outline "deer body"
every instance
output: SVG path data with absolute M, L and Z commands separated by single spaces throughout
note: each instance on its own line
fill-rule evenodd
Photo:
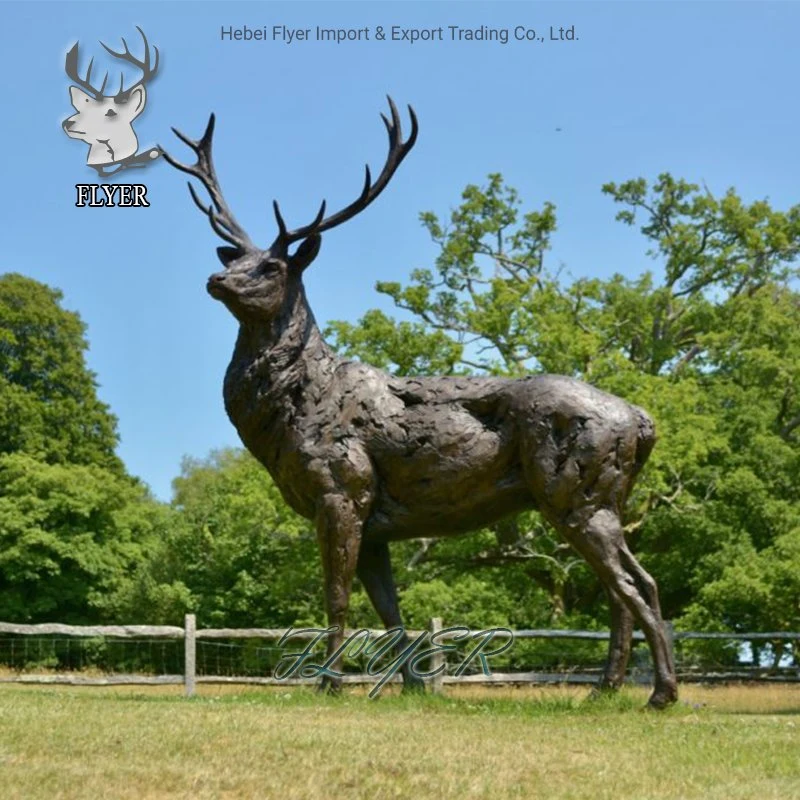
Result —
M 245 446 L 266 467 L 292 509 L 315 523 L 322 556 L 328 624 L 339 629 L 328 638 L 329 656 L 342 644 L 352 580 L 358 575 L 386 627 L 402 625 L 390 564 L 388 541 L 407 538 L 448 536 L 468 532 L 523 509 L 536 508 L 591 565 L 608 592 L 613 629 L 602 687 L 617 688 L 624 678 L 635 618 L 646 635 L 655 663 L 655 688 L 649 703 L 658 708 L 676 700 L 676 679 L 660 613 L 656 585 L 627 548 L 620 520 L 627 496 L 655 441 L 653 423 L 641 408 L 568 377 L 541 375 L 520 379 L 485 377 L 394 377 L 368 365 L 339 358 L 323 340 L 305 296 L 301 274 L 319 252 L 322 232 L 354 216 L 380 193 L 416 139 L 416 117 L 408 142 L 401 142 L 399 115 L 390 99 L 392 120 L 385 119 L 391 146 L 386 166 L 373 185 L 368 168 L 364 188 L 355 203 L 327 218 L 324 203 L 313 223 L 289 232 L 275 203 L 279 236 L 268 250 L 259 250 L 234 219 L 221 194 L 211 159 L 214 116 L 201 140 L 193 141 L 175 131 L 199 156 L 196 165 L 184 166 L 165 153 L 168 162 L 200 179 L 211 196 L 212 206 L 203 206 L 190 184 L 193 199 L 208 217 L 215 231 L 233 246 L 217 250 L 226 270 L 210 277 L 207 291 L 230 309 L 241 325 L 224 384 L 225 407 Z M 406 667 L 402 673 L 406 687 L 420 683 Z M 289 245 L 299 241 L 301 246 L 290 256 Z
M 334 452 L 339 456 L 338 476 L 366 510 L 362 538 L 389 541 L 398 539 L 457 535 L 494 522 L 503 516 L 534 507 L 552 515 L 570 493 L 607 491 L 619 508 L 633 480 L 632 463 L 643 462 L 654 440 L 652 424 L 642 411 L 613 396 L 567 377 L 544 375 L 521 379 L 462 377 L 403 378 L 391 376 L 368 365 L 336 358 L 325 345 L 317 327 L 288 370 L 282 365 L 273 379 L 268 368 L 276 356 L 270 350 L 252 351 L 240 338 L 225 380 L 225 407 L 244 444 L 270 472 L 288 504 L 301 515 L 313 520 L 318 496 L 326 491 L 326 469 Z M 299 473 L 310 473 L 319 472 L 316 490 L 297 492 Z

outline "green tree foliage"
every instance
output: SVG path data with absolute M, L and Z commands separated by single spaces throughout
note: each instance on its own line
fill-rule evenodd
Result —
M 173 507 L 181 518 L 171 535 L 168 546 L 171 576 L 163 575 L 153 585 L 163 585 L 167 576 L 174 585 L 184 585 L 191 595 L 190 606 L 198 615 L 198 623 L 209 626 L 251 627 L 286 626 L 324 622 L 320 557 L 311 525 L 289 509 L 266 471 L 245 451 L 228 449 L 215 452 L 206 460 L 185 459 L 180 477 L 175 478 Z M 164 559 L 160 556 L 152 562 L 160 570 L 164 570 Z
M 665 614 L 689 628 L 788 630 L 800 626 L 800 496 L 800 313 L 796 261 L 800 247 L 800 208 L 776 212 L 765 200 L 748 204 L 731 189 L 722 197 L 668 175 L 603 186 L 625 225 L 639 225 L 654 269 L 607 278 L 571 277 L 549 268 L 547 259 L 557 227 L 553 204 L 525 212 L 516 192 L 495 173 L 484 186 L 469 186 L 446 223 L 430 211 L 420 217 L 440 251 L 432 267 L 413 271 L 407 283 L 378 283 L 377 290 L 393 300 L 403 319 L 372 310 L 357 323 L 331 322 L 327 332 L 341 352 L 403 375 L 560 373 L 578 377 L 645 407 L 655 418 L 660 440 L 631 498 L 625 523 L 629 542 L 659 582 Z M 197 612 L 201 626 L 293 626 L 324 623 L 320 558 L 311 524 L 290 512 L 265 470 L 243 451 L 219 451 L 204 460 L 185 460 L 170 508 L 154 502 L 137 482 L 128 477 L 116 456 L 116 420 L 97 398 L 95 377 L 84 366 L 85 328 L 77 315 L 60 308 L 61 293 L 16 274 L 0 277 L 0 618 L 22 621 L 179 622 L 185 611 Z M 393 543 L 396 578 L 408 624 L 423 627 L 431 616 L 443 616 L 446 624 L 605 627 L 605 595 L 589 570 L 534 511 L 466 537 Z M 351 623 L 372 626 L 378 622 L 362 590 L 355 591 Z M 534 649 L 524 657 L 533 665 L 558 657 Z
M 0 454 L 0 620 L 26 622 L 56 621 L 83 624 L 106 620 L 119 621 L 120 595 L 125 593 L 130 577 L 144 560 L 150 544 L 163 536 L 169 525 L 167 510 L 152 502 L 142 486 L 99 465 L 49 464 L 24 453 Z
M 85 337 L 85 326 L 77 314 L 60 308 L 61 292 L 22 275 L 12 273 L 0 276 L 0 453 L 24 452 L 49 463 L 96 464 L 121 472 L 123 467 L 114 452 L 117 442 L 116 419 L 97 397 L 95 375 L 85 367 L 84 352 L 88 346 Z
M 644 406 L 655 418 L 660 440 L 630 502 L 626 526 L 630 542 L 660 582 L 666 614 L 675 618 L 691 607 L 746 552 L 765 553 L 758 563 L 775 564 L 771 549 L 798 527 L 800 470 L 800 297 L 793 287 L 800 244 L 800 206 L 776 212 L 765 200 L 747 204 L 731 189 L 721 199 L 695 185 L 662 173 L 651 187 L 643 178 L 602 187 L 619 207 L 618 221 L 639 226 L 656 267 L 635 277 L 569 278 L 548 268 L 545 257 L 556 229 L 555 208 L 547 202 L 540 210 L 523 213 L 518 193 L 493 173 L 484 187 L 468 186 L 446 224 L 430 211 L 420 217 L 440 251 L 432 268 L 412 271 L 409 283 L 377 283 L 377 291 L 391 298 L 407 319 L 400 321 L 372 310 L 355 325 L 336 321 L 327 328 L 340 352 L 406 374 L 426 374 L 435 363 L 441 372 L 516 375 L 540 371 L 575 376 Z M 407 558 L 429 576 L 458 580 L 461 574 L 504 566 L 512 575 L 523 575 L 547 594 L 551 623 L 568 614 L 597 613 L 604 602 L 593 580 L 536 514 L 528 514 L 472 539 L 425 542 L 419 551 L 403 544 Z M 768 617 L 750 618 L 753 625 L 766 625 Z M 522 601 L 533 612 L 537 603 Z
M 116 419 L 97 397 L 95 376 L 85 366 L 85 327 L 77 314 L 61 308 L 61 292 L 15 273 L 0 276 L 0 619 L 21 622 L 60 621 L 86 623 L 119 619 L 120 605 L 132 578 L 153 543 L 162 539 L 169 525 L 169 510 L 158 505 L 137 481 L 127 476 L 114 450 L 117 443 Z

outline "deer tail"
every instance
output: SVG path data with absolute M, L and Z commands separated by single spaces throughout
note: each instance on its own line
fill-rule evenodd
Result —
M 631 478 L 631 486 L 646 462 L 652 451 L 656 441 L 656 437 L 655 424 L 651 417 L 642 409 L 636 406 L 632 406 L 638 429 L 636 450 L 634 458 L 634 469 Z

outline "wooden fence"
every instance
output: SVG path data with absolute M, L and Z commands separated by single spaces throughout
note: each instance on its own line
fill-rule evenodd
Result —
M 186 614 L 184 627 L 136 625 L 115 626 L 77 626 L 54 623 L 28 625 L 0 622 L 0 634 L 28 636 L 105 637 L 116 639 L 171 639 L 184 641 L 184 674 L 150 676 L 133 674 L 112 674 L 100 676 L 73 674 L 23 674 L 0 675 L 0 683 L 7 682 L 86 685 L 116 685 L 133 684 L 152 685 L 183 684 L 186 696 L 192 696 L 198 683 L 220 684 L 297 685 L 314 685 L 316 678 L 291 678 L 197 675 L 196 664 L 196 646 L 198 640 L 231 639 L 270 639 L 279 640 L 291 630 L 292 638 L 313 639 L 316 632 L 267 628 L 233 629 L 197 629 L 195 615 Z M 559 673 L 535 671 L 507 673 L 448 675 L 443 671 L 426 682 L 433 692 L 439 692 L 444 684 L 500 684 L 595 683 L 599 677 L 596 673 L 563 672 Z M 800 642 L 800 632 L 733 633 L 679 632 L 667 621 L 668 640 L 673 648 L 676 641 L 703 640 L 720 640 L 744 642 Z M 793 669 L 790 673 L 771 674 L 758 667 L 750 669 L 679 673 L 679 679 L 686 681 L 731 681 L 750 680 L 800 682 L 800 668 Z M 554 639 L 608 641 L 610 632 L 596 631 L 530 629 L 511 631 L 514 639 Z M 369 684 L 378 682 L 380 676 L 364 674 L 346 674 L 342 680 L 348 684 Z M 432 634 L 442 631 L 441 618 L 433 618 L 429 631 L 407 630 L 412 639 L 424 633 Z M 632 682 L 650 683 L 650 673 L 631 677 Z M 434 655 L 433 669 L 444 664 L 442 653 Z M 644 641 L 644 635 L 636 630 L 633 635 L 634 642 Z M 369 630 L 372 638 L 385 634 L 384 630 Z M 402 679 L 396 674 L 390 682 L 398 682 Z

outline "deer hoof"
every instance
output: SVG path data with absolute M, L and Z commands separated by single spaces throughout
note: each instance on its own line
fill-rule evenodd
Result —
M 317 687 L 317 692 L 321 694 L 327 694 L 331 696 L 337 696 L 341 695 L 342 687 L 341 679 L 325 675 Z
M 648 701 L 647 708 L 660 711 L 677 702 L 677 689 L 673 686 L 666 689 L 654 691 Z
M 417 676 L 409 677 L 404 676 L 402 692 L 404 694 L 425 694 L 425 684 L 423 680 Z

